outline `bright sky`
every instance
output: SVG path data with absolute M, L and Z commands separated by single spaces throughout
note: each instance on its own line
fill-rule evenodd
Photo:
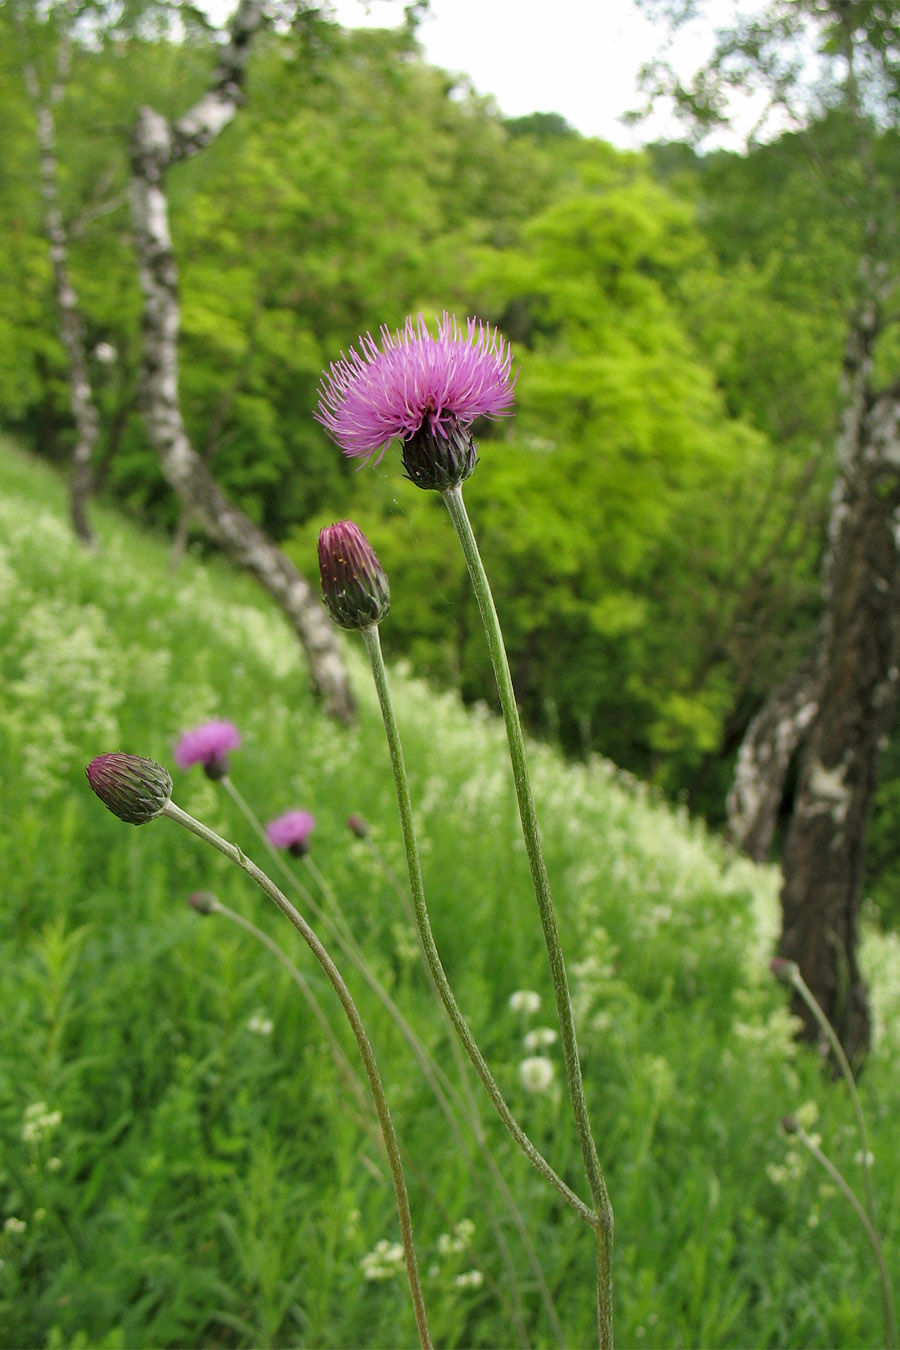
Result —
M 623 113 L 642 105 L 636 81 L 641 65 L 659 52 L 666 34 L 640 14 L 633 0 L 431 0 L 431 14 L 420 25 L 419 36 L 428 62 L 453 72 L 467 74 L 478 93 L 493 95 L 502 113 L 513 117 L 536 111 L 560 113 L 576 130 L 630 149 L 652 139 L 683 137 L 679 124 L 661 113 L 634 128 L 624 127 L 619 120 Z M 707 0 L 708 23 L 695 25 L 680 37 L 674 52 L 676 66 L 687 73 L 701 63 L 711 46 L 711 22 L 727 23 L 735 11 L 734 0 Z M 403 0 L 331 0 L 336 19 L 346 26 L 393 26 L 402 20 Z M 718 137 L 715 143 L 737 148 L 739 141 L 734 135 Z

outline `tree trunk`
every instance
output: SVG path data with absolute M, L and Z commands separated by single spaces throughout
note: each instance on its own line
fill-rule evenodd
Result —
M 730 840 L 756 862 L 763 862 L 768 856 L 791 761 L 818 710 L 817 692 L 812 668 L 806 667 L 776 689 L 750 723 L 740 747 L 733 783 L 727 799 L 727 829 Z
M 69 363 L 70 405 L 76 431 L 76 441 L 72 457 L 70 484 L 70 510 L 73 527 L 78 538 L 90 548 L 95 542 L 87 511 L 87 504 L 93 490 L 92 458 L 99 434 L 99 418 L 92 394 L 85 349 L 84 330 L 75 289 L 69 272 L 67 235 L 59 203 L 55 121 L 52 110 L 61 100 L 68 68 L 70 39 L 67 27 L 60 38 L 54 83 L 46 98 L 42 93 L 34 65 L 27 59 L 23 67 L 26 85 L 35 111 L 40 158 L 45 230 L 48 238 L 53 268 L 61 337 Z
M 169 230 L 165 177 L 166 168 L 209 144 L 233 118 L 240 100 L 244 69 L 252 40 L 264 17 L 260 0 L 241 0 L 231 25 L 229 43 L 223 51 L 214 86 L 174 125 L 150 108 L 141 109 L 132 144 L 132 209 L 140 282 L 144 298 L 143 349 L 140 378 L 140 401 L 148 434 L 166 479 L 205 530 L 233 559 L 257 577 L 281 607 L 301 641 L 308 660 L 313 687 L 332 714 L 347 722 L 353 717 L 354 703 L 333 628 L 322 604 L 292 563 L 243 512 L 231 505 L 189 442 L 179 406 L 177 342 L 180 324 L 176 262 Z
M 900 520 L 900 389 L 874 396 L 871 391 L 872 348 L 880 328 L 874 304 L 860 316 L 849 334 L 845 356 L 846 403 L 838 447 L 838 476 L 832 496 L 823 581 L 824 606 L 817 657 L 818 709 L 812 721 L 801 761 L 799 783 L 784 853 L 782 955 L 795 961 L 836 1030 L 849 1057 L 862 1057 L 868 1045 L 870 1026 L 866 991 L 857 962 L 858 922 L 862 890 L 865 833 L 877 778 L 880 749 L 894 710 L 900 642 L 900 568 L 897 561 Z M 800 1001 L 795 1006 L 812 1040 L 818 1029 Z

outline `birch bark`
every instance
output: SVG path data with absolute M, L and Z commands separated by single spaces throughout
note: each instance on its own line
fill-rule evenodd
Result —
M 181 416 L 178 386 L 178 340 L 180 325 L 177 264 L 170 234 L 165 178 L 168 168 L 210 144 L 232 120 L 242 100 L 245 68 L 253 40 L 264 20 L 261 0 L 242 0 L 234 15 L 212 87 L 175 123 L 146 106 L 140 110 L 133 136 L 131 206 L 140 283 L 144 299 L 143 338 L 139 399 L 149 439 L 169 483 L 208 534 L 235 561 L 252 573 L 279 604 L 300 640 L 308 660 L 312 686 L 330 713 L 347 722 L 354 716 L 354 702 L 334 632 L 319 599 L 291 562 L 243 512 L 229 502 L 191 444 Z
M 57 145 L 54 111 L 63 97 L 70 61 L 71 46 L 70 23 L 62 24 L 57 50 L 56 68 L 50 90 L 43 91 L 33 62 L 27 56 L 23 63 L 25 85 L 35 113 L 39 151 L 45 227 L 53 268 L 60 334 L 68 358 L 70 406 L 76 431 L 70 474 L 70 513 L 76 536 L 89 547 L 94 547 L 95 540 L 88 516 L 87 504 L 93 489 L 92 457 L 99 436 L 100 422 L 90 383 L 83 325 L 76 291 L 71 279 L 67 233 L 60 205 Z

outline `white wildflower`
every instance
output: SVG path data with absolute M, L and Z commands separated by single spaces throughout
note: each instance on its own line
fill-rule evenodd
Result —
M 454 1226 L 451 1234 L 442 1234 L 438 1236 L 437 1245 L 439 1254 L 443 1256 L 464 1251 L 470 1243 L 475 1231 L 475 1223 L 470 1219 L 464 1218 Z
M 19 1234 L 25 1231 L 27 1226 L 25 1221 L 15 1216 L 9 1216 L 4 1222 L 4 1230 L 11 1233 Z
M 380 1239 L 372 1250 L 363 1257 L 360 1264 L 365 1279 L 369 1281 L 381 1281 L 393 1279 L 404 1262 L 404 1251 L 401 1243 Z
M 552 1084 L 554 1076 L 554 1063 L 544 1056 L 533 1056 L 522 1061 L 519 1067 L 519 1075 L 523 1085 L 527 1091 L 538 1094 L 546 1092 Z
M 263 1037 L 267 1037 L 271 1035 L 273 1030 L 273 1021 L 262 1012 L 258 1012 L 251 1017 L 247 1024 L 247 1029 L 254 1034 Z
M 555 1029 L 548 1027 L 540 1027 L 528 1032 L 523 1039 L 526 1050 L 533 1051 L 547 1047 L 556 1043 L 558 1036 Z
M 514 1013 L 535 1014 L 539 1010 L 541 1002 L 540 994 L 531 990 L 516 990 L 510 995 L 509 1006 Z
M 472 1269 L 468 1271 L 461 1273 L 454 1277 L 453 1284 L 459 1288 L 480 1288 L 484 1281 L 484 1277 L 483 1272 L 477 1269 Z

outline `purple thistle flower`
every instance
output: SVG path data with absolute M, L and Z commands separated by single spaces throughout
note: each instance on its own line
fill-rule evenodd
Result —
M 315 817 L 308 812 L 301 810 L 292 810 L 273 820 L 266 827 L 266 836 L 274 847 L 287 849 L 294 856 L 304 856 L 308 851 L 308 839 L 315 825 Z
M 473 472 L 477 455 L 468 429 L 477 416 L 504 416 L 511 408 L 515 378 L 511 374 L 511 350 L 497 331 L 470 317 L 464 332 L 454 317 L 445 312 L 437 324 L 437 339 L 429 333 L 423 317 L 408 317 L 403 328 L 394 333 L 382 326 L 380 347 L 369 333 L 359 339 L 359 350 L 352 348 L 322 376 L 316 417 L 347 455 L 379 462 L 388 444 L 398 436 L 403 443 L 403 460 L 408 476 L 418 487 L 442 489 L 462 482 Z
M 86 768 L 86 774 L 91 788 L 112 813 L 127 823 L 138 825 L 148 822 L 162 813 L 171 798 L 172 780 L 167 770 L 156 762 L 140 757 L 122 753 L 111 753 L 94 758 Z
M 318 553 L 323 600 L 335 622 L 346 629 L 364 629 L 381 622 L 390 608 L 390 590 L 387 577 L 365 536 L 352 521 L 343 521 L 321 530 L 318 541 Z
M 230 721 L 211 721 L 184 733 L 176 744 L 174 751 L 175 762 L 180 769 L 187 769 L 197 763 L 202 764 L 208 777 L 214 780 L 224 778 L 228 772 L 227 753 L 241 745 L 241 734 Z

